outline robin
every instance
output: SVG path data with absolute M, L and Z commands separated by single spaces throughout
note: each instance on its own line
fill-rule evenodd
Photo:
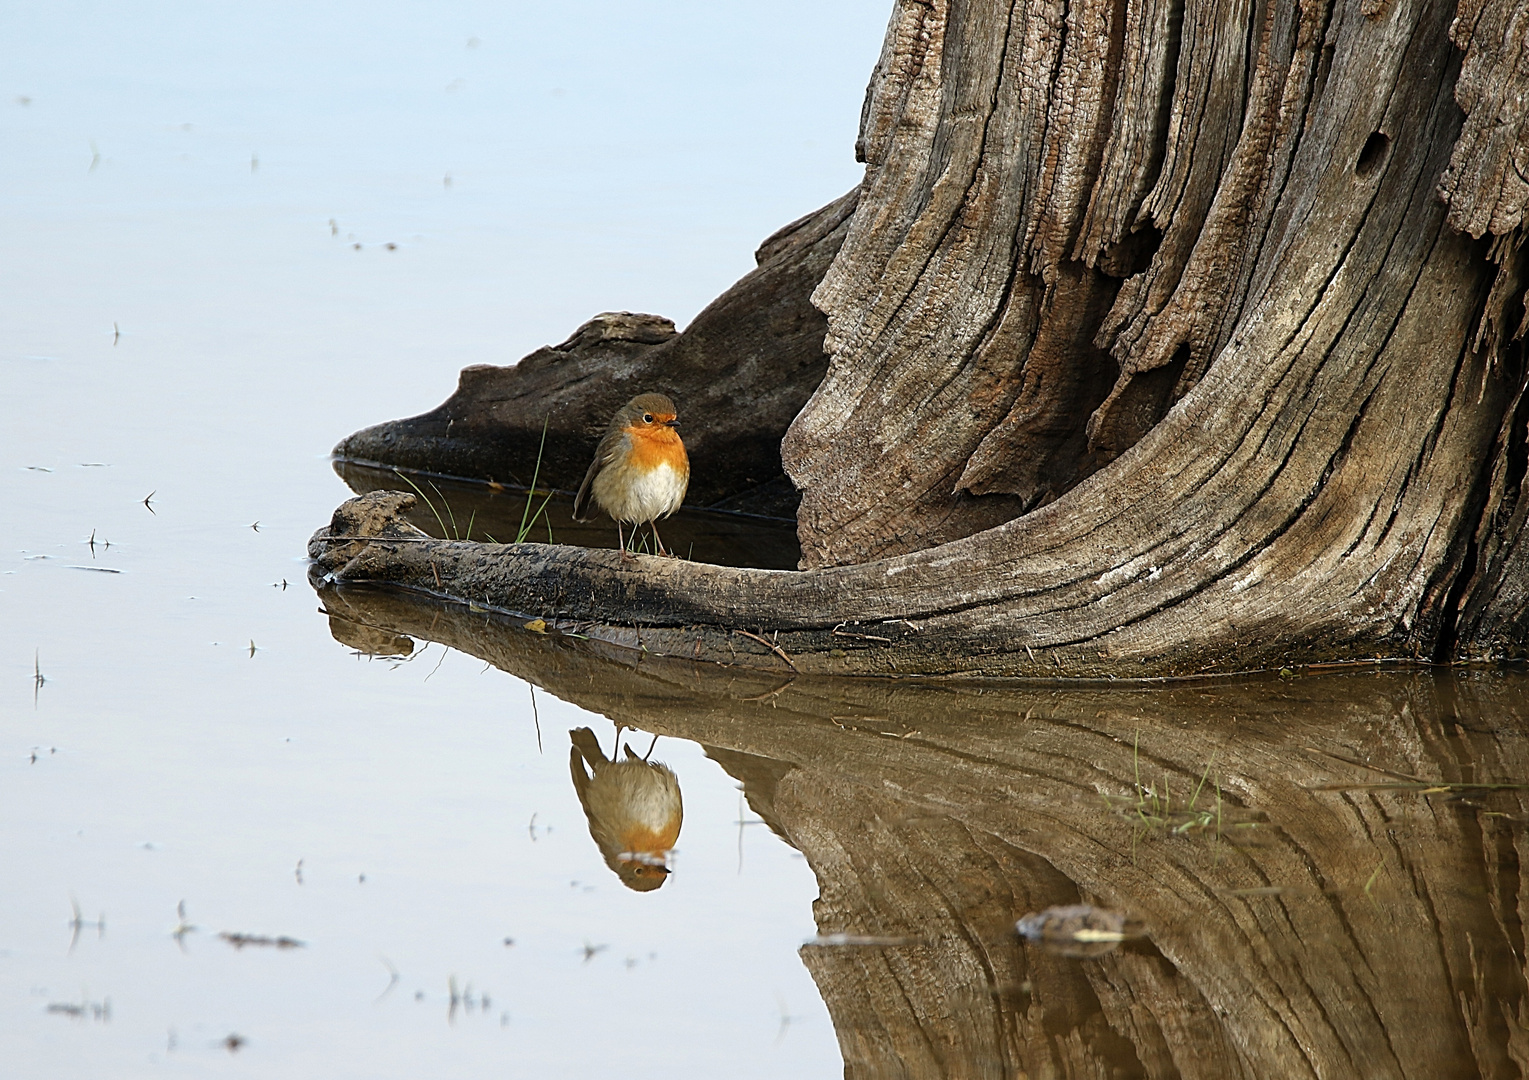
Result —
M 601 440 L 576 497 L 572 513 L 576 521 L 592 520 L 591 500 L 616 520 L 623 557 L 629 556 L 621 524 L 632 523 L 635 537 L 638 525 L 650 525 L 659 554 L 666 554 L 656 529 L 656 518 L 673 514 L 681 505 L 688 486 L 690 462 L 677 430 L 677 410 L 669 397 L 659 394 L 641 394 L 617 411 Z
M 590 832 L 607 864 L 630 889 L 647 892 L 661 887 L 669 873 L 668 855 L 677 842 L 682 822 L 682 799 L 676 776 L 666 765 L 637 756 L 629 745 L 625 748 L 626 760 L 607 760 L 591 728 L 571 730 L 570 766 L 574 785 L 589 823 Z

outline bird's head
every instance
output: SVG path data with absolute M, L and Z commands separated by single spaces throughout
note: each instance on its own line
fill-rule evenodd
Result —
M 617 425 L 623 429 L 635 433 L 648 433 L 678 427 L 677 410 L 672 400 L 665 395 L 651 393 L 639 395 L 631 400 L 618 414 Z
M 617 859 L 613 867 L 624 885 L 635 891 L 643 892 L 655 890 L 662 886 L 671 872 L 664 857 L 667 853 L 656 855 L 644 852 L 632 853 L 622 853 Z

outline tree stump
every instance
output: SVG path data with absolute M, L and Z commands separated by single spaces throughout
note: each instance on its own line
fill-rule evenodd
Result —
M 1137 676 L 1207 673 L 1356 658 L 1493 661 L 1529 653 L 1529 545 L 1526 541 L 1525 250 L 1529 13 L 1514 0 L 1365 0 L 1360 5 L 1136 2 L 1038 6 L 1011 0 L 899 0 L 869 89 L 858 147 L 868 169 L 841 245 L 811 299 L 826 315 L 827 371 L 779 443 L 785 473 L 799 491 L 803 573 L 776 574 L 530 548 L 429 553 L 426 544 L 375 544 L 345 572 L 438 590 L 533 614 L 722 659 L 746 631 L 761 662 L 857 673 Z M 703 377 L 693 384 L 649 383 L 680 399 L 708 394 Z M 311 549 L 327 570 L 340 569 L 320 538 Z

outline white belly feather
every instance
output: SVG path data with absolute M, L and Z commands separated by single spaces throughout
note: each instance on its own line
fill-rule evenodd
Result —
M 650 522 L 673 513 L 682 503 L 689 480 L 666 463 L 645 472 L 629 468 L 609 467 L 598 474 L 593 482 L 593 492 L 598 503 L 616 520 L 639 524 Z

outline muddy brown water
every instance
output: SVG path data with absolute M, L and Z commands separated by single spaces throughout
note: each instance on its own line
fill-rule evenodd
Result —
M 1523 883 L 1529 682 L 1514 672 L 1356 672 L 1148 688 L 795 680 L 614 650 L 404 593 L 309 584 L 303 546 L 349 493 L 327 456 L 344 433 L 439 403 L 464 364 L 511 361 L 608 307 L 691 314 L 747 269 L 762 236 L 852 185 L 854 124 L 886 17 L 885 3 L 694 10 L 672 23 L 608 8 L 239 9 L 209 22 L 194 7 L 0 12 L 0 179 L 0 539 L 0 1074 L 22 1077 L 812 1076 L 1501 1077 L 1529 1062 Z M 646 893 L 623 886 L 593 838 L 570 773 L 570 729 L 588 726 L 611 753 L 620 741 L 674 769 L 685 809 L 671 876 Z M 1144 936 L 1093 956 L 1062 956 L 1012 933 L 1020 915 L 1079 903 L 1128 912 Z M 684 513 L 664 537 L 693 558 L 788 566 L 795 556 L 781 525 Z M 444 484 L 453 509 L 495 527 L 519 520 L 518 495 Z M 613 529 L 553 518 L 554 540 L 611 545 Z

